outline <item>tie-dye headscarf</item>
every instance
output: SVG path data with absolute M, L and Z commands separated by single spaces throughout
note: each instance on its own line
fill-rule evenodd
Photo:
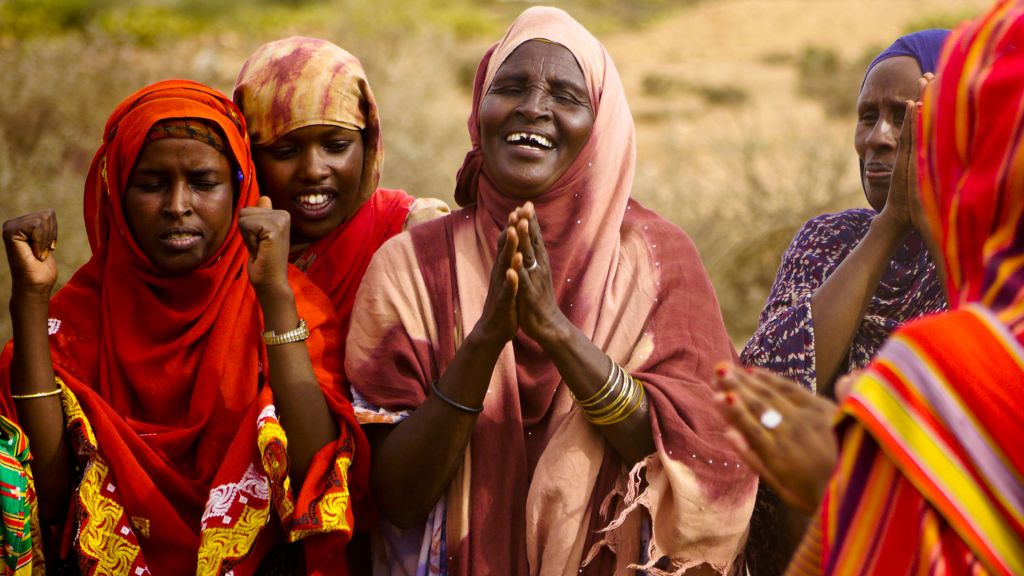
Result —
M 245 116 L 250 137 L 254 146 L 269 145 L 287 133 L 300 128 L 317 125 L 335 126 L 362 132 L 364 160 L 357 206 L 361 206 L 378 188 L 383 160 L 383 146 L 376 102 L 361 64 L 355 56 L 326 40 L 304 37 L 292 37 L 263 45 L 245 62 L 236 80 L 233 99 Z

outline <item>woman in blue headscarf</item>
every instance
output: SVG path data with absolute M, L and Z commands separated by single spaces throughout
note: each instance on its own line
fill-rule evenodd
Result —
M 860 161 L 862 186 L 871 209 L 858 208 L 812 218 L 801 228 L 784 255 L 758 327 L 741 354 L 742 363 L 766 368 L 795 380 L 825 396 L 832 397 L 832 384 L 842 374 L 865 366 L 889 335 L 902 323 L 921 315 L 945 309 L 945 300 L 932 262 L 911 220 L 908 199 L 917 186 L 912 171 L 912 134 L 900 131 L 908 100 L 917 101 L 923 75 L 931 77 L 948 30 L 928 30 L 901 37 L 869 65 L 857 103 L 857 121 L 854 143 Z
M 833 384 L 843 374 L 866 366 L 892 332 L 906 321 L 946 309 L 945 297 L 934 265 L 911 216 L 910 198 L 917 198 L 913 133 L 901 130 L 909 101 L 917 101 L 922 87 L 931 79 L 949 30 L 927 30 L 901 37 L 872 61 L 863 80 L 857 104 L 857 120 L 854 143 L 860 162 L 862 186 L 871 209 L 857 208 L 813 218 L 802 227 L 786 251 L 756 331 L 741 354 L 742 364 L 765 368 L 798 381 L 804 387 L 829 398 L 834 397 Z M 762 489 L 753 518 L 747 556 L 760 575 L 783 570 L 792 548 L 782 543 L 787 532 L 802 533 L 801 521 L 784 522 L 777 496 Z M 784 524 L 797 524 L 790 531 Z

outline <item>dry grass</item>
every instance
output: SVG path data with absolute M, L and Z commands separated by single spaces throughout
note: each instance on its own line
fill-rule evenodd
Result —
M 604 40 L 621 70 L 638 127 L 639 163 L 634 192 L 639 199 L 688 231 L 703 253 L 733 338 L 741 343 L 753 329 L 781 253 L 800 224 L 814 214 L 861 204 L 850 134 L 852 122 L 842 111 L 856 92 L 863 55 L 915 22 L 933 23 L 967 15 L 988 0 L 830 0 L 731 0 L 628 2 L 624 0 L 573 0 L 561 3 Z M 238 5 L 214 0 L 38 0 L 0 1 L 0 103 L 0 220 L 48 206 L 57 209 L 61 226 L 60 275 L 63 282 L 90 256 L 81 221 L 82 184 L 107 116 L 121 98 L 149 82 L 168 77 L 188 77 L 228 91 L 244 58 L 261 43 L 296 33 L 327 38 L 361 57 L 381 106 L 387 155 L 383 185 L 450 200 L 456 170 L 468 146 L 465 125 L 469 104 L 468 88 L 478 57 L 526 3 L 517 1 L 359 0 L 260 1 Z M 9 299 L 10 281 L 5 265 L 0 276 L 0 302 Z M 0 313 L 0 339 L 10 336 L 9 315 Z M 864 11 L 888 13 L 884 26 Z

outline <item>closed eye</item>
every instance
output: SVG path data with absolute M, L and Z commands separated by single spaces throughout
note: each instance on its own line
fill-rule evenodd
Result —
M 162 180 L 146 180 L 144 181 L 137 181 L 130 184 L 130 187 L 145 192 L 157 192 L 163 189 L 165 184 Z
M 198 190 L 203 191 L 209 191 L 215 188 L 221 184 L 217 181 L 209 180 L 196 180 L 191 183 L 192 187 Z
M 330 141 L 324 144 L 324 148 L 327 152 L 332 153 L 339 153 L 343 152 L 348 149 L 351 145 L 351 141 L 347 140 L 333 140 L 335 141 Z
M 492 86 L 488 92 L 501 95 L 513 95 L 521 93 L 524 89 L 520 86 L 506 85 L 504 86 Z
M 289 146 L 280 146 L 276 147 L 272 147 L 268 149 L 268 153 L 274 160 L 286 160 L 296 155 L 298 151 L 297 147 Z

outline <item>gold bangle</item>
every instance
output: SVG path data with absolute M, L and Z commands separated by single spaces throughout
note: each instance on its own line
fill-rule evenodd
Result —
M 642 384 L 634 379 L 639 390 L 639 394 L 636 398 L 631 408 L 615 417 L 609 416 L 603 419 L 591 420 L 595 425 L 606 426 L 616 424 L 626 420 L 640 407 L 644 404 L 645 390 Z
M 310 334 L 306 323 L 304 319 L 300 318 L 298 327 L 292 330 L 279 334 L 272 330 L 264 331 L 262 335 L 264 342 L 267 346 L 272 346 L 285 344 L 307 340 Z
M 11 394 L 11 398 L 15 400 L 21 400 L 41 398 L 46 397 L 53 396 L 57 395 L 61 393 L 63 389 L 59 387 L 54 390 L 46 392 L 27 394 L 21 395 Z
M 608 403 L 601 407 L 589 408 L 584 408 L 584 412 L 591 419 L 605 416 L 623 406 L 627 401 L 632 392 L 628 375 L 621 367 L 617 366 L 617 373 L 616 382 L 623 382 L 617 393 Z
M 613 378 L 617 375 L 616 368 L 616 364 L 612 359 L 609 374 L 604 384 L 592 396 L 585 400 L 581 400 L 577 399 L 573 396 L 579 406 L 583 408 L 595 405 L 605 398 L 609 394 L 610 390 L 605 390 L 612 386 Z
M 621 379 L 621 372 L 618 367 L 617 364 L 613 363 L 613 375 L 610 380 L 611 384 L 603 387 L 604 393 L 594 400 L 587 404 L 579 403 L 579 406 L 585 411 L 589 411 L 594 409 L 601 403 L 607 401 L 618 388 L 620 394 L 622 386 L 626 383 Z

